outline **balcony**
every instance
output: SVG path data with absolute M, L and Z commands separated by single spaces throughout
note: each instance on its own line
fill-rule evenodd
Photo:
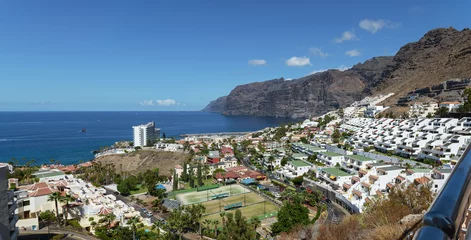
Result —
M 16 226 L 17 220 L 18 222 L 19 216 L 17 214 L 13 214 L 13 216 L 12 214 L 9 220 L 10 222 L 10 229 L 14 229 Z
M 8 205 L 8 214 L 13 214 L 14 212 L 17 208 L 17 204 L 14 200 L 12 203 Z
M 19 234 L 19 229 L 16 227 L 15 226 L 15 230 L 10 232 L 10 239 L 17 239 Z

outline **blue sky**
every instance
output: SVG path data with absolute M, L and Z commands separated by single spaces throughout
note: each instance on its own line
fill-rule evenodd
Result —
M 440 4 L 429 1 L 338 1 L 256 1 L 252 0 L 222 1 L 117 1 L 82 0 L 78 1 L 26 1 L 13 0 L 3 1 L 0 7 L 0 111 L 21 110 L 156 110 L 168 111 L 177 110 L 200 110 L 211 100 L 228 94 L 236 85 L 282 77 L 295 79 L 316 71 L 333 68 L 344 69 L 375 56 L 392 55 L 404 44 L 417 40 L 433 28 L 452 26 L 460 30 L 471 25 L 469 1 L 444 1 Z

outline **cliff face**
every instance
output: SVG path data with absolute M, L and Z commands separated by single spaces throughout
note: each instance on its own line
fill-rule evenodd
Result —
M 440 83 L 450 78 L 458 78 L 471 77 L 471 31 L 467 29 L 460 31 L 451 28 L 447 29 L 436 29 L 429 32 L 417 42 L 407 44 L 401 48 L 394 57 L 376 57 L 355 65 L 350 69 L 342 72 L 337 70 L 330 70 L 286 82 L 283 78 L 237 86 L 229 95 L 211 102 L 205 109 L 228 115 L 244 115 L 282 117 L 305 117 L 319 115 L 337 108 L 346 106 L 369 95 L 377 93 L 397 93 L 394 97 L 387 100 L 387 104 L 391 105 L 401 96 L 415 89 Z
M 433 86 L 452 78 L 471 78 L 471 30 L 465 29 L 461 31 L 451 28 L 441 28 L 432 30 L 427 33 L 417 42 L 409 43 L 403 46 L 394 57 L 393 61 L 393 65 L 385 70 L 386 75 L 382 82 L 377 88 L 381 93 L 393 92 L 397 94 L 386 101 L 386 104 L 391 105 L 395 103 L 397 99 L 416 89 Z
M 221 113 L 224 109 L 226 101 L 227 96 L 222 96 L 224 97 L 220 97 L 215 100 L 211 101 L 202 111 L 207 112 L 214 112 Z

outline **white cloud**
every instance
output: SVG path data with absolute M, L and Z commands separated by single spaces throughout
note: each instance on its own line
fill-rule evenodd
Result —
M 145 106 L 153 106 L 154 104 L 153 100 L 145 100 L 141 102 L 140 101 L 140 105 Z
M 328 56 L 329 54 L 322 51 L 322 49 L 318 48 L 309 48 L 309 51 L 312 55 L 317 56 L 324 58 Z
M 173 99 L 166 99 L 164 100 L 156 100 L 156 103 L 160 106 L 168 106 L 179 105 L 179 103 L 178 103 Z
M 141 102 L 140 101 L 140 105 L 145 106 L 152 106 L 156 105 L 161 106 L 166 106 L 181 105 L 176 100 L 172 99 L 166 99 L 164 100 L 145 100 Z
M 313 71 L 308 74 L 309 75 L 311 75 L 317 73 L 324 72 L 328 70 L 335 70 L 344 71 L 350 69 L 350 67 L 346 67 L 345 65 L 342 65 L 336 68 L 326 69 L 318 69 Z
M 291 81 L 293 79 L 291 78 L 286 78 L 285 81 Z
M 251 59 L 253 60 L 249 60 L 248 63 L 251 65 L 266 65 L 266 60 L 260 59 Z
M 395 28 L 399 26 L 401 24 L 397 23 L 394 23 L 388 20 L 383 20 L 381 19 L 377 20 L 365 19 L 361 21 L 360 20 L 359 27 L 374 34 L 375 33 L 382 29 L 386 27 L 389 28 Z
M 345 54 L 351 57 L 359 56 L 361 54 L 360 51 L 356 50 L 358 49 L 354 49 L 352 50 L 346 51 Z
M 310 59 L 304 56 L 305 57 L 296 57 L 294 56 L 289 59 L 285 61 L 286 65 L 291 66 L 299 66 L 297 67 L 303 66 L 310 65 Z
M 355 35 L 353 31 L 345 31 L 340 38 L 336 38 L 335 37 L 334 42 L 339 43 L 341 43 L 345 41 L 355 40 L 359 40 L 358 39 Z

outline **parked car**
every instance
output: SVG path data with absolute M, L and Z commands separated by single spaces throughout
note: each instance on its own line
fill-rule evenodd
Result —
M 149 217 L 152 217 L 153 215 L 153 213 L 152 212 L 148 212 L 145 214 Z
M 273 194 L 275 197 L 276 198 L 280 198 L 281 196 L 278 192 L 274 192 Z

